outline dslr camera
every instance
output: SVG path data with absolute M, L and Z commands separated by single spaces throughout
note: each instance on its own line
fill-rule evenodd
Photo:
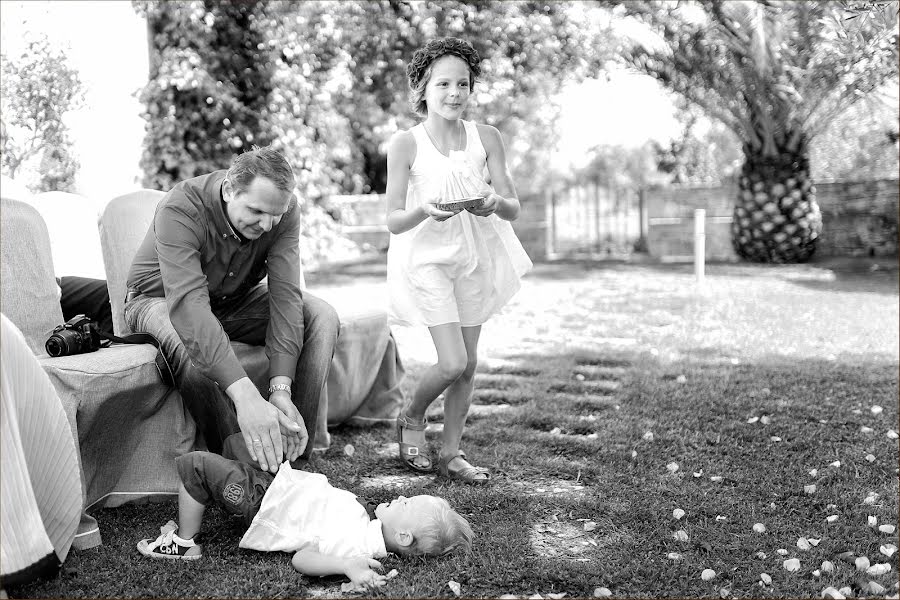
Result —
M 101 346 L 102 340 L 96 324 L 83 314 L 74 317 L 62 325 L 57 326 L 45 344 L 46 351 L 52 357 L 57 357 L 97 351 Z

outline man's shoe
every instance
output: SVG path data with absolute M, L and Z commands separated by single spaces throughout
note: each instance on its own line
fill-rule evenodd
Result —
M 189 546 L 175 539 L 177 528 L 172 520 L 161 528 L 162 534 L 156 540 L 144 539 L 137 543 L 137 548 L 142 555 L 154 558 L 185 560 L 195 560 L 202 557 L 202 547 L 191 540 Z

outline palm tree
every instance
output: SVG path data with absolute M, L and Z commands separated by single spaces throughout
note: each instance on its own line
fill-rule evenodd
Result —
M 827 127 L 833 118 L 852 104 L 898 77 L 897 2 L 840 2 L 757 0 L 704 0 L 697 2 L 625 2 L 620 5 L 626 15 L 636 17 L 659 35 L 656 39 L 637 42 L 625 54 L 626 62 L 649 74 L 729 127 L 742 141 L 744 157 L 732 225 L 733 246 L 740 257 L 757 262 L 802 262 L 812 255 L 823 226 L 810 173 L 809 146 L 812 139 Z

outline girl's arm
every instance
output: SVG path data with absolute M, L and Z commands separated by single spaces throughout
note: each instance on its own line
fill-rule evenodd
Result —
M 487 165 L 496 194 L 490 194 L 482 209 L 471 209 L 472 213 L 478 216 L 486 216 L 494 212 L 501 218 L 508 221 L 513 221 L 519 216 L 520 205 L 510 171 L 506 161 L 505 148 L 500 132 L 493 126 L 478 124 L 477 128 L 487 155 Z
M 381 569 L 382 565 L 376 559 L 365 556 L 343 557 L 320 553 L 314 550 L 300 550 L 295 553 L 292 559 L 292 566 L 301 573 L 311 576 L 346 575 L 356 587 L 380 587 L 386 583 L 386 577 L 377 573 L 374 569 Z
M 427 203 L 409 210 L 405 209 L 410 170 L 416 154 L 415 140 L 411 132 L 406 131 L 396 133 L 389 142 L 387 161 L 387 186 L 386 190 L 387 212 L 387 227 L 392 234 L 400 234 L 413 228 L 429 217 L 441 222 L 457 213 L 439 210 L 431 204 Z

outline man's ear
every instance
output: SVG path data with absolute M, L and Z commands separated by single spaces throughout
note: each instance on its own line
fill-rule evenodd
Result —
M 395 542 L 401 547 L 407 548 L 411 546 L 415 540 L 415 539 L 412 533 L 408 531 L 397 531 L 394 535 Z
M 222 193 L 223 199 L 227 204 L 230 200 L 233 195 L 233 189 L 232 184 L 230 180 L 226 178 L 223 182 Z

